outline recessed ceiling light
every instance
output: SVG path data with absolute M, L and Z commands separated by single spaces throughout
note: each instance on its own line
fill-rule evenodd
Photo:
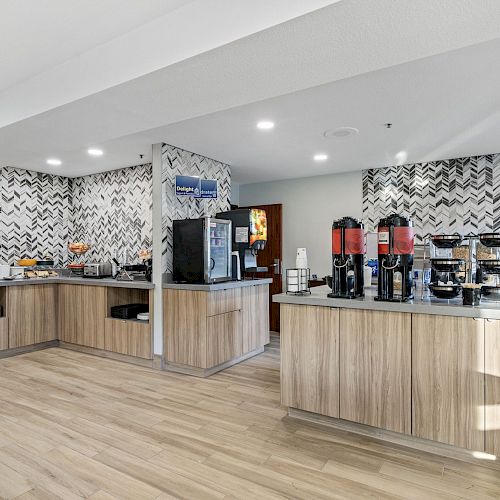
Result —
M 396 160 L 398 165 L 402 165 L 403 164 L 407 161 L 408 157 L 408 153 L 405 151 L 403 150 L 396 153 L 395 158 Z
M 328 155 L 321 153 L 314 155 L 313 159 L 316 161 L 326 161 L 328 159 Z
M 87 151 L 89 155 L 94 156 L 101 156 L 103 155 L 103 151 L 101 149 L 95 148 L 89 148 Z
M 257 124 L 257 128 L 261 129 L 262 130 L 268 130 L 273 129 L 275 125 L 274 123 L 275 122 L 263 120 L 265 121 L 259 121 Z
M 338 128 L 325 131 L 323 135 L 326 137 L 331 137 L 342 138 L 357 134 L 359 133 L 359 129 L 352 127 L 342 126 L 344 127 L 338 127 Z
M 54 158 L 50 158 L 45 162 L 49 165 L 54 166 L 58 166 L 62 165 L 62 161 L 58 159 Z

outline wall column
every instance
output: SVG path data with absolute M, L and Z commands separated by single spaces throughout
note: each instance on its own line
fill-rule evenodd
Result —
M 162 230 L 162 143 L 152 145 L 152 211 L 153 273 L 152 280 L 155 286 L 154 293 L 153 340 L 153 350 L 156 360 L 163 355 L 163 316 L 162 283 L 163 270 L 162 265 L 162 241 L 163 237 Z

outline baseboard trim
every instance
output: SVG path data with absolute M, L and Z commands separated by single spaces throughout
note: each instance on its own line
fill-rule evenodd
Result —
M 28 353 L 42 350 L 54 347 L 58 347 L 60 341 L 56 340 L 51 340 L 53 341 L 49 341 L 32 345 L 9 349 L 0 351 L 0 359 L 16 356 Z
M 153 359 L 148 359 L 131 356 L 95 348 L 59 341 L 59 347 L 79 352 L 113 360 L 150 368 L 155 368 L 155 364 Z
M 259 348 L 234 359 L 213 367 L 205 369 L 191 366 L 172 363 L 165 361 L 163 367 L 164 370 L 202 378 L 208 377 L 218 372 L 264 352 L 264 348 L 263 346 Z
M 333 429 L 351 433 L 379 440 L 408 448 L 430 453 L 444 457 L 461 461 L 500 471 L 500 457 L 495 458 L 490 455 L 491 459 L 485 459 L 477 458 L 473 453 L 480 453 L 446 444 L 381 429 L 332 417 L 317 414 L 294 408 L 288 407 L 288 418 L 318 424 L 329 427 Z

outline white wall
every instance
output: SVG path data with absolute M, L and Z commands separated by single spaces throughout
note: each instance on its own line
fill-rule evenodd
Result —
M 231 196 L 230 203 L 233 205 L 240 205 L 240 184 L 233 182 L 231 184 Z
M 256 204 L 283 204 L 283 269 L 294 267 L 297 247 L 307 247 L 309 265 L 312 274 L 316 274 L 320 277 L 331 274 L 331 227 L 333 220 L 347 215 L 362 218 L 362 172 L 329 175 L 263 183 L 240 185 L 239 199 L 241 207 Z

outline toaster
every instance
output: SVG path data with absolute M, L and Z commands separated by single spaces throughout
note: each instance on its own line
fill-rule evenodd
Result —
M 98 263 L 86 263 L 84 267 L 84 277 L 95 278 L 101 278 L 108 277 L 112 276 L 112 263 L 107 263 L 102 262 Z

